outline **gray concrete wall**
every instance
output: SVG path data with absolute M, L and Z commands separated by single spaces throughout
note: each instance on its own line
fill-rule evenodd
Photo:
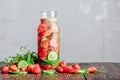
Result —
M 23 45 L 28 45 L 31 50 L 37 51 L 37 32 L 36 30 L 39 23 L 40 17 L 40 11 L 53 10 L 59 11 L 58 12 L 58 17 L 57 17 L 59 25 L 61 29 L 61 59 L 63 59 L 67 61 L 68 62 L 100 62 L 104 61 L 115 62 L 120 62 L 120 0 L 0 0 L 0 61 L 5 57 L 12 55 L 14 55 L 19 51 L 19 47 Z

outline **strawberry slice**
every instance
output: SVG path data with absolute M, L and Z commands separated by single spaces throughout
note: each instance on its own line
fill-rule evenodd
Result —
M 41 48 L 41 51 L 44 52 L 48 51 L 49 50 L 45 48 Z
M 38 55 L 41 57 L 46 57 L 47 56 L 47 52 L 42 52 Z
M 45 32 L 47 29 L 47 24 L 43 24 L 45 23 L 41 24 L 40 23 L 38 30 L 38 32 Z
M 38 36 L 41 38 L 43 35 L 43 33 L 42 32 L 38 32 Z
M 57 53 L 59 53 L 59 52 L 58 48 L 50 47 L 49 46 L 49 50 L 54 51 Z
M 43 35 L 46 36 L 50 36 L 52 32 L 52 30 L 48 30 L 44 32 Z
M 13 71 L 17 71 L 17 69 L 18 69 L 16 65 L 13 64 L 9 66 L 9 70 Z
M 47 52 L 42 52 L 42 50 L 39 54 L 40 57 L 46 57 L 47 56 Z
M 41 68 L 44 70 L 48 70 L 52 69 L 52 65 L 47 65 L 41 64 L 40 67 Z
M 52 37 L 52 38 L 57 39 L 58 39 L 58 34 L 54 34 Z
M 40 37 L 39 35 L 38 37 L 38 43 L 39 43 L 41 38 Z
M 38 55 L 40 53 L 41 47 L 42 46 L 38 46 Z
M 57 40 L 53 38 L 49 41 L 51 42 L 49 43 L 51 47 L 58 47 Z
M 49 42 L 47 38 L 42 38 L 40 45 L 41 43 L 41 47 L 46 48 L 48 48 L 49 44 Z
M 57 32 L 58 32 L 59 29 L 58 29 L 57 25 L 54 25 L 51 27 L 52 31 Z
M 45 60 L 47 56 L 48 52 L 49 51 L 45 48 L 41 48 L 38 52 L 38 57 L 43 60 Z

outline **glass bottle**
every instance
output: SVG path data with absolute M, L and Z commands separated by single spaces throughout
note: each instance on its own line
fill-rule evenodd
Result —
M 41 16 L 40 23 L 38 27 L 38 58 L 40 65 L 41 69 L 44 70 L 48 70 L 56 68 L 59 64 L 60 60 L 60 30 L 58 26 L 56 17 L 57 13 L 56 11 L 41 11 Z

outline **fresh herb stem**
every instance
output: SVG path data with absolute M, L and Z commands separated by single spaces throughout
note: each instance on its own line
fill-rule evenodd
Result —
M 102 70 L 98 70 L 95 72 L 100 73 L 108 73 Z
M 8 64 L 8 65 L 12 64 L 16 64 L 17 65 L 21 60 L 25 60 L 28 64 L 34 64 L 34 62 L 37 58 L 36 54 L 37 55 L 35 52 L 34 52 L 27 49 L 27 46 L 23 46 L 21 47 L 20 48 L 20 52 L 14 56 L 9 56 L 8 58 L 4 58 L 2 62 Z

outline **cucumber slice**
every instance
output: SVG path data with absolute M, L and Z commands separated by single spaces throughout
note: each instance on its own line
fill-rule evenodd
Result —
M 15 71 L 13 71 L 9 70 L 8 73 L 11 74 L 20 74 L 20 71 L 19 70 Z
M 58 54 L 54 51 L 50 51 L 48 54 L 47 59 L 50 61 L 56 61 L 58 58 Z
M 20 74 L 28 74 L 28 72 L 24 71 L 26 72 L 20 72 Z
M 55 70 L 45 70 L 44 72 L 43 70 L 43 75 L 50 75 L 55 74 Z
M 21 60 L 18 64 L 18 68 L 21 69 L 19 68 L 24 68 L 26 71 L 27 66 L 28 66 L 27 62 L 25 60 Z
M 78 74 L 87 74 L 88 73 L 87 69 L 80 69 L 78 72 Z

